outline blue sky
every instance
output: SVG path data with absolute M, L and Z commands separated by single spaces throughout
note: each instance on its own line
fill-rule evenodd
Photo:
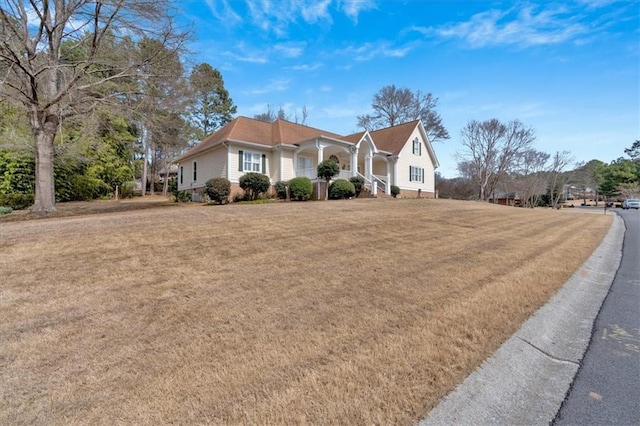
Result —
M 306 105 L 308 125 L 342 134 L 357 132 L 357 116 L 371 112 L 372 95 L 388 84 L 431 93 L 440 100 L 438 108 L 452 139 L 433 143 L 444 177 L 457 176 L 455 152 L 461 150 L 460 131 L 469 120 L 499 119 L 505 122 L 516 118 L 537 131 L 536 149 L 550 153 L 567 150 L 580 162 L 596 158 L 608 162 L 624 155 L 623 150 L 640 137 L 640 1 L 601 0 L 549 1 L 311 0 L 188 0 L 179 3 L 181 23 L 193 23 L 196 37 L 190 46 L 194 63 L 206 62 L 220 70 L 240 115 L 251 116 L 266 110 L 267 104 L 285 109 L 292 116 Z

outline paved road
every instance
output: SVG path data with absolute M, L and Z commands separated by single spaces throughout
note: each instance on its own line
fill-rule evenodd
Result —
M 624 240 L 622 259 L 610 291 L 595 322 L 592 338 L 578 373 L 564 402 L 553 423 L 555 426 L 572 425 L 640 425 L 640 211 L 616 209 L 625 222 L 626 230 Z

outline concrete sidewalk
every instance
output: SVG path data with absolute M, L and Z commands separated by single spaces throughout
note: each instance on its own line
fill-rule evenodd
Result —
M 581 361 L 590 341 L 594 321 L 608 292 L 620 263 L 625 227 L 622 219 L 615 214 L 612 226 L 602 243 L 550 301 L 536 312 L 523 326 L 457 388 L 443 399 L 419 425 L 483 425 L 492 424 L 549 425 L 556 415 L 578 370 Z

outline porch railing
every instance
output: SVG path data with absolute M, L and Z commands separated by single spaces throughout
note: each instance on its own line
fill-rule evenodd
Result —
M 345 170 L 340 170 L 340 171 L 337 177 L 338 179 L 342 179 L 349 180 L 352 176 L 351 171 Z
M 300 169 L 296 170 L 296 177 L 307 177 L 312 180 L 318 179 L 317 178 L 317 169 L 315 168 L 309 168 L 305 169 Z
M 386 176 L 384 177 L 385 179 L 384 181 L 381 176 L 373 175 L 372 175 L 374 182 L 377 186 L 377 187 L 381 192 L 386 193 Z

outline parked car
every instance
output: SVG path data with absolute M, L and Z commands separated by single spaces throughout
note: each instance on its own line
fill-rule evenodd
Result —
M 629 209 L 633 208 L 637 210 L 640 209 L 640 199 L 625 199 L 623 203 L 623 209 Z

